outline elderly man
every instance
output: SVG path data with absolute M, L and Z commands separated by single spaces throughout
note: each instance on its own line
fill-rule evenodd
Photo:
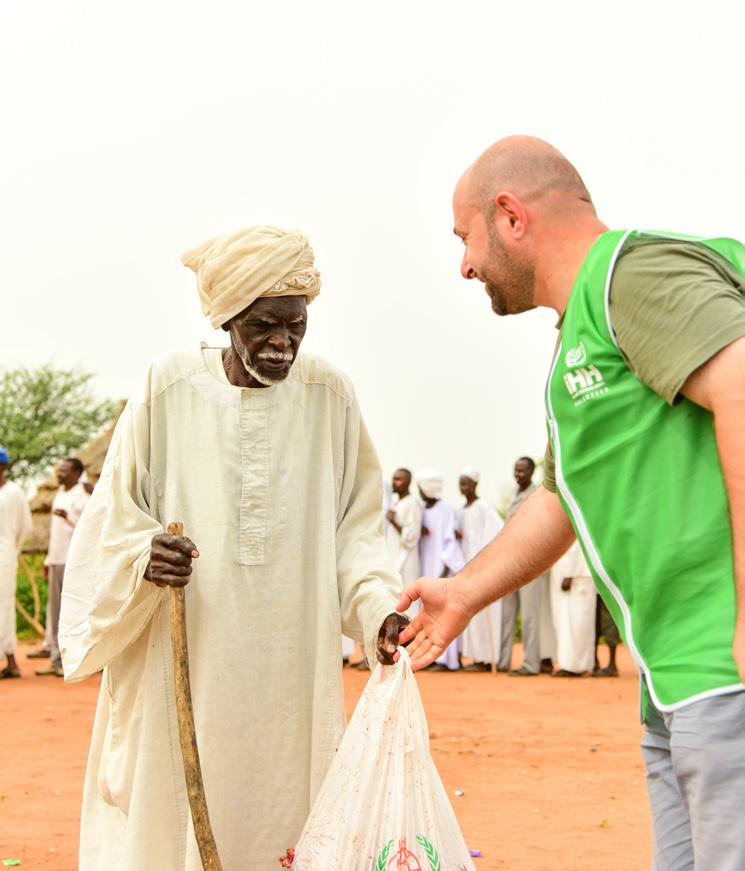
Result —
M 16 636 L 16 613 L 15 604 L 18 557 L 24 540 L 30 535 L 32 526 L 30 510 L 24 494 L 18 485 L 8 480 L 6 476 L 10 461 L 10 456 L 7 450 L 0 446 L 0 653 L 6 657 L 7 663 L 0 670 L 0 679 L 21 677 L 15 656 Z
M 60 635 L 66 676 L 75 681 L 105 668 L 85 784 L 80 861 L 83 870 L 156 868 L 160 871 L 197 871 L 201 866 L 191 826 L 176 727 L 169 633 L 169 586 L 185 585 L 194 715 L 211 820 L 224 871 L 267 871 L 295 843 L 344 730 L 340 634 L 365 642 L 368 656 L 390 663 L 404 619 L 394 613 L 400 582 L 391 569 L 382 533 L 380 469 L 349 378 L 321 359 L 298 354 L 306 329 L 307 305 L 321 289 L 312 250 L 303 236 L 270 227 L 255 227 L 208 242 L 182 258 L 196 273 L 203 311 L 231 337 L 228 349 L 206 347 L 165 355 L 154 363 L 121 417 L 99 482 L 74 537 L 68 564 Z M 187 538 L 163 534 L 169 521 L 183 521 Z
M 399 608 L 422 596 L 423 608 L 401 638 L 415 637 L 414 664 L 419 668 L 436 658 L 480 608 L 542 574 L 579 536 L 595 581 L 638 666 L 642 678 L 644 731 L 643 746 L 653 818 L 656 871 L 741 871 L 745 865 L 745 622 L 745 376 L 745 246 L 731 239 L 696 239 L 665 233 L 609 230 L 597 217 L 589 192 L 574 167 L 549 144 L 529 137 L 510 137 L 489 148 L 461 178 L 454 195 L 455 231 L 465 244 L 461 274 L 482 281 L 496 314 L 511 314 L 546 305 L 560 315 L 560 337 L 545 394 L 550 447 L 544 485 L 531 494 L 499 536 L 454 579 L 421 581 L 406 591 Z

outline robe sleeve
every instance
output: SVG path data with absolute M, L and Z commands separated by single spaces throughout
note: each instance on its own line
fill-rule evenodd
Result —
M 442 549 L 441 558 L 444 565 L 448 568 L 450 575 L 456 574 L 465 566 L 465 560 L 461 548 L 455 536 L 455 515 L 452 509 L 448 505 L 448 512 L 445 521 L 445 527 L 443 530 Z
M 166 590 L 144 580 L 152 536 L 164 530 L 154 513 L 149 470 L 150 434 L 148 404 L 129 402 L 116 427 L 100 479 L 74 531 L 66 565 L 59 633 L 65 675 L 68 680 L 80 680 L 101 669 L 137 639 L 165 598 Z
M 382 474 L 375 450 L 355 400 L 347 407 L 345 433 L 344 469 L 340 495 L 336 530 L 337 578 L 343 634 L 362 642 L 372 667 L 376 660 L 375 652 L 379 630 L 388 615 L 394 613 L 402 586 L 401 577 L 394 572 L 383 536 L 382 497 Z
M 421 507 L 417 501 L 412 499 L 406 507 L 405 515 L 400 534 L 400 539 L 402 546 L 408 550 L 412 550 L 417 547 L 421 535 L 422 519 L 422 512 Z

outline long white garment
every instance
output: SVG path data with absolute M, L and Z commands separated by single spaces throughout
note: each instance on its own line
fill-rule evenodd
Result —
M 541 660 L 555 660 L 557 656 L 557 639 L 554 624 L 552 602 L 550 591 L 549 573 L 547 572 L 535 581 L 541 588 L 541 596 L 539 628 L 539 647 Z
M 393 562 L 394 568 L 401 574 L 404 584 L 413 583 L 421 576 L 418 544 L 421 536 L 422 522 L 422 505 L 411 493 L 401 499 L 394 496 L 392 506 L 395 511 L 396 523 L 402 528 L 400 533 L 392 524 L 388 523 L 385 532 L 386 543 Z
M 23 542 L 31 533 L 31 514 L 26 498 L 18 485 L 11 481 L 7 481 L 0 488 L 0 655 L 14 654 L 16 642 L 16 613 L 15 604 L 18 558 Z
M 45 565 L 65 565 L 73 532 L 90 497 L 82 483 L 78 482 L 68 490 L 61 486 L 55 495 L 52 506 L 52 512 L 57 509 L 63 509 L 66 513 L 66 518 L 52 513 L 50 520 L 50 531 L 47 556 L 45 560 Z
M 419 544 L 420 568 L 423 576 L 434 578 L 440 577 L 446 567 L 451 575 L 461 570 L 465 563 L 462 551 L 455 535 L 455 516 L 452 506 L 440 499 L 431 508 L 423 507 L 423 525 L 428 534 L 422 534 Z M 436 662 L 453 670 L 459 669 L 459 653 L 460 639 L 455 639 Z
M 482 498 L 477 498 L 470 506 L 466 505 L 459 509 L 456 515 L 456 524 L 462 535 L 460 543 L 465 560 L 469 561 L 479 553 L 499 532 L 503 524 L 494 508 Z M 471 657 L 477 662 L 488 663 L 498 660 L 501 643 L 501 600 L 490 605 L 477 614 L 471 621 L 462 636 L 462 652 L 464 656 Z
M 381 472 L 349 379 L 321 359 L 300 355 L 285 382 L 266 388 L 242 389 L 228 384 L 218 348 L 165 355 L 151 367 L 141 390 L 130 400 L 118 424 L 99 483 L 75 531 L 67 563 L 60 634 L 66 676 L 76 681 L 105 666 L 85 781 L 80 854 L 80 871 L 155 869 L 159 871 L 202 871 L 188 808 L 175 715 L 169 627 L 170 592 L 144 580 L 151 539 L 171 521 L 180 521 L 201 552 L 185 594 L 195 723 L 210 815 L 224 871 L 268 871 L 296 840 L 344 730 L 341 633 L 365 642 L 371 662 L 380 625 L 395 608 L 400 589 L 383 542 Z
M 589 672 L 594 666 L 596 590 L 579 544 L 575 542 L 550 571 L 550 587 L 553 617 L 557 640 L 558 668 L 577 673 Z M 562 591 L 561 586 L 565 578 L 572 578 L 570 591 Z

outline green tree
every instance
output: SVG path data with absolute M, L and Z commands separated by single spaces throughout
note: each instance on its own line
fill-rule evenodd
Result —
M 62 369 L 46 364 L 33 369 L 20 367 L 0 371 L 0 443 L 10 452 L 12 476 L 17 481 L 27 481 L 46 473 L 56 463 L 87 442 L 100 427 L 114 417 L 116 404 L 107 400 L 101 401 L 94 396 L 91 387 L 92 374 L 78 369 Z

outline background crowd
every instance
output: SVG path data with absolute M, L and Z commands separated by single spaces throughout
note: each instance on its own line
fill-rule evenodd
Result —
M 512 676 L 534 676 L 544 673 L 557 677 L 617 677 L 616 655 L 619 633 L 595 586 L 579 545 L 575 543 L 550 571 L 483 610 L 473 619 L 461 637 L 454 641 L 437 661 L 428 667 L 430 671 L 504 672 Z M 444 482 L 442 472 L 428 466 L 413 473 L 408 468 L 398 468 L 385 488 L 384 517 L 386 541 L 393 563 L 407 585 L 422 576 L 445 578 L 458 572 L 507 524 L 525 499 L 539 486 L 533 480 L 536 470 L 534 459 L 523 455 L 514 464 L 515 485 L 503 519 L 491 503 L 479 495 L 480 471 L 472 465 L 462 469 L 458 483 L 464 503 L 456 509 L 442 498 Z M 368 667 L 360 648 L 345 638 L 343 649 L 345 663 L 364 669 Z M 522 641 L 523 657 L 520 666 L 513 662 L 513 648 L 518 637 Z M 608 664 L 600 666 L 597 648 L 604 642 L 609 648 Z
M 617 677 L 616 656 L 619 632 L 597 592 L 581 550 L 576 542 L 549 572 L 480 612 L 464 632 L 428 670 L 435 671 L 498 672 L 527 677 L 543 673 L 558 677 Z M 514 463 L 515 486 L 502 518 L 494 506 L 479 494 L 480 472 L 473 466 L 464 467 L 457 482 L 464 502 L 456 508 L 442 498 L 445 481 L 436 468 L 396 469 L 386 486 L 383 510 L 386 542 L 393 563 L 406 585 L 422 577 L 446 577 L 456 573 L 490 541 L 536 488 L 534 460 L 524 455 Z M 48 584 L 44 643 L 28 655 L 30 659 L 45 660 L 35 672 L 39 676 L 63 676 L 57 636 L 65 563 L 72 533 L 92 490 L 80 460 L 71 456 L 56 467 L 58 487 L 52 506 L 48 548 L 42 572 Z M 14 678 L 22 675 L 15 657 L 16 635 L 16 560 L 31 527 L 31 516 L 22 489 L 5 478 L 11 456 L 0 447 L 0 644 L 6 660 L 0 678 Z M 361 648 L 345 637 L 343 644 L 344 664 L 363 669 L 369 668 Z M 602 642 L 610 649 L 607 665 L 600 665 L 597 654 Z M 522 663 L 513 662 L 513 649 L 517 639 L 522 642 Z

